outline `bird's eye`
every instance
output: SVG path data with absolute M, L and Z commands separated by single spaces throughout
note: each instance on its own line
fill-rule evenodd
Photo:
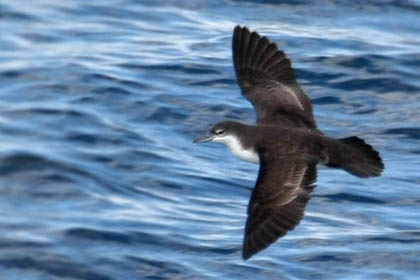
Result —
M 220 136 L 224 134 L 224 130 L 220 129 L 219 129 L 215 131 L 216 134 Z

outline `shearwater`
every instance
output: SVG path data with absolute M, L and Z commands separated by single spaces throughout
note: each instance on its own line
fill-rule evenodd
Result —
M 204 138 L 194 140 L 194 144 L 210 141 L 223 143 L 238 157 L 243 160 L 260 164 L 259 174 L 249 202 L 242 251 L 243 258 L 247 259 L 264 249 L 298 225 L 303 217 L 305 207 L 313 190 L 317 175 L 317 164 L 323 164 L 330 167 L 343 169 L 353 175 L 363 178 L 379 176 L 384 168 L 379 153 L 361 139 L 355 136 L 339 139 L 333 139 L 323 134 L 317 127 L 314 119 L 311 101 L 298 84 L 290 61 L 276 45 L 255 32 L 250 32 L 247 27 L 235 26 L 232 43 L 233 61 L 238 82 L 243 96 L 251 102 L 257 114 L 257 124 L 253 125 L 230 121 L 226 121 L 215 124 L 208 132 Z

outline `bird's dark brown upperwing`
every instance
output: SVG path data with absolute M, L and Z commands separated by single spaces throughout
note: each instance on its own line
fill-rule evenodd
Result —
M 234 30 L 232 45 L 234 67 L 242 93 L 253 105 L 257 113 L 258 123 L 265 124 L 279 124 L 290 127 L 311 128 L 316 128 L 315 119 L 314 121 L 311 101 L 298 85 L 293 68 L 289 59 L 287 59 L 283 51 L 279 50 L 275 44 L 270 42 L 266 37 L 261 37 L 258 33 L 249 31 L 246 27 L 236 26 Z
M 313 184 L 316 180 L 316 161 L 307 159 L 303 156 L 294 155 L 288 156 L 278 157 L 269 152 L 260 151 L 260 168 L 258 178 L 248 206 L 248 217 L 245 228 L 242 255 L 244 259 L 248 259 L 253 255 L 264 249 L 298 225 L 300 221 L 303 217 L 306 204 L 310 198 L 310 194 L 314 188 Z

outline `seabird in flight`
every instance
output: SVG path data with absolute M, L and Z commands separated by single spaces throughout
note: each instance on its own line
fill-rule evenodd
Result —
M 318 129 L 314 119 L 311 101 L 298 84 L 290 61 L 276 45 L 255 32 L 250 32 L 246 27 L 236 26 L 234 30 L 232 45 L 234 67 L 242 95 L 251 102 L 257 114 L 257 124 L 245 124 L 233 121 L 226 121 L 215 124 L 208 132 L 204 138 L 194 140 L 194 144 L 210 141 L 223 143 L 240 159 L 259 164 L 260 168 L 257 180 L 249 202 L 242 251 L 243 258 L 247 259 L 264 249 L 298 225 L 303 217 L 305 207 L 313 190 L 317 175 L 317 164 L 323 164 L 329 167 L 340 168 L 355 176 L 363 178 L 380 176 L 384 166 L 378 152 L 361 139 L 355 136 L 335 140 L 325 135 Z

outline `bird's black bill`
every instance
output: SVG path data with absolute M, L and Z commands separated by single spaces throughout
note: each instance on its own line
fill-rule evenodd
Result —
M 195 139 L 193 141 L 194 144 L 197 144 L 210 141 L 213 139 L 213 136 L 205 135 L 204 137 Z

